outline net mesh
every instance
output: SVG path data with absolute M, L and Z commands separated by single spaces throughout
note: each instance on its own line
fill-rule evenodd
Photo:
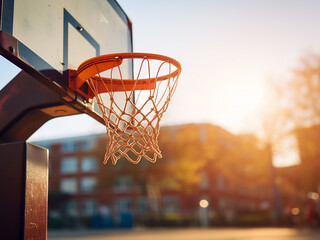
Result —
M 179 69 L 168 60 L 151 59 L 145 55 L 142 59 L 127 59 L 120 65 L 115 66 L 103 72 L 98 71 L 98 66 L 96 66 L 98 73 L 94 76 L 89 78 L 87 82 L 95 96 L 98 105 L 102 113 L 106 125 L 107 143 L 104 163 L 111 159 L 113 164 L 116 164 L 119 159 L 123 157 L 135 164 L 143 158 L 153 162 L 162 157 L 158 144 L 158 138 L 160 127 L 159 123 L 164 114 L 175 91 L 181 69 Z M 125 75 L 128 67 L 133 64 L 136 68 L 137 75 L 133 79 L 129 79 Z

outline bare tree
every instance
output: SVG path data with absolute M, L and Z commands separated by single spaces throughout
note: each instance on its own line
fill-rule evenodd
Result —
M 320 55 L 314 54 L 308 54 L 303 57 L 300 60 L 299 66 L 293 71 L 292 79 L 289 80 L 286 94 L 289 100 L 288 109 L 290 111 L 292 119 L 295 123 L 296 126 L 302 126 L 304 127 L 313 125 L 320 124 Z

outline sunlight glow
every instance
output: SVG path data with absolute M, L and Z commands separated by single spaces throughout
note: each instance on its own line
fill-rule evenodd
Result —
M 263 82 L 259 81 L 249 80 L 246 81 L 242 80 L 238 80 L 236 84 L 230 84 L 226 85 L 220 90 L 221 92 L 219 97 L 220 99 L 220 107 L 219 111 L 226 113 L 220 116 L 220 121 L 222 126 L 226 125 L 231 126 L 235 129 L 240 129 L 247 125 L 248 119 L 251 119 L 257 116 L 264 99 L 266 88 Z
M 249 114 L 255 111 L 258 107 L 262 99 L 262 95 L 261 93 L 262 91 L 261 86 L 257 85 L 253 85 L 245 84 L 232 89 L 231 88 L 229 92 L 226 92 L 227 101 L 226 104 L 233 108 L 235 112 L 241 115 L 244 115 Z
M 278 140 L 276 144 L 274 146 L 274 155 L 273 164 L 278 167 L 283 167 L 288 166 L 294 164 L 299 164 L 300 162 L 300 156 L 297 139 L 296 139 L 295 135 L 290 135 Z

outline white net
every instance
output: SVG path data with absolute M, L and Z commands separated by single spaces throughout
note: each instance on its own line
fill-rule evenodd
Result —
M 158 55 L 148 54 L 139 55 L 128 54 L 129 57 L 120 56 L 122 64 L 115 66 L 104 71 L 99 71 L 97 65 L 96 68 L 98 73 L 88 79 L 87 81 L 96 98 L 98 104 L 106 124 L 108 140 L 104 162 L 105 164 L 110 157 L 114 165 L 123 156 L 131 162 L 136 164 L 143 158 L 153 162 L 162 157 L 157 141 L 159 133 L 160 122 L 176 89 L 181 69 L 180 64 L 173 59 Z M 122 73 L 127 66 L 132 63 L 132 58 L 136 67 L 136 74 L 133 79 L 128 79 L 128 76 L 123 76 Z

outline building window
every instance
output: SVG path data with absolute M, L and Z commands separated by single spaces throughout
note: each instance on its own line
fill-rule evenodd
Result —
M 61 161 L 60 169 L 61 173 L 66 173 L 64 174 L 71 173 L 76 173 L 78 169 L 77 164 L 77 159 L 74 157 L 69 157 L 67 158 L 62 158 Z
M 225 209 L 227 205 L 226 199 L 222 197 L 218 199 L 218 208 L 221 210 Z
M 81 207 L 81 211 L 82 215 L 88 216 L 92 216 L 96 211 L 97 209 L 97 204 L 95 200 L 86 200 L 82 202 Z
M 77 205 L 75 201 L 70 201 L 66 203 L 65 206 L 65 211 L 66 215 L 70 216 L 74 216 L 78 215 L 77 209 Z
M 81 179 L 81 191 L 85 193 L 91 193 L 96 191 L 97 185 L 97 181 L 95 177 L 85 177 Z
M 66 179 L 62 179 L 60 183 L 60 191 L 63 193 L 68 193 L 72 194 L 77 192 L 77 183 L 76 179 L 72 178 L 64 178 Z
M 77 148 L 77 142 L 75 141 L 65 141 L 67 142 L 63 142 L 62 145 L 61 151 L 64 153 L 67 153 L 76 152 Z
M 163 199 L 163 211 L 165 214 L 174 213 L 179 213 L 179 198 L 175 196 L 164 196 Z
M 203 172 L 200 172 L 200 179 L 201 177 L 200 184 L 200 188 L 205 189 L 207 189 L 209 186 L 208 180 L 208 176 L 206 172 L 205 171 L 201 171 Z
M 147 213 L 148 209 L 148 202 L 146 197 L 140 197 L 138 200 L 137 205 L 137 209 L 138 213 Z
M 217 180 L 216 178 L 217 182 L 217 187 L 218 189 L 223 190 L 225 187 L 225 181 L 223 176 L 219 174 L 217 176 Z
M 85 139 L 87 140 L 83 140 L 81 144 L 81 147 L 83 151 L 90 151 L 96 148 L 97 144 L 97 140 L 95 139 Z
M 97 170 L 98 168 L 98 166 L 97 159 L 93 157 L 86 157 L 82 159 L 81 164 L 81 168 L 82 172 L 93 172 Z
M 117 198 L 119 199 L 115 199 L 117 200 L 115 201 L 118 212 L 127 212 L 132 210 L 132 200 L 129 198 Z
M 132 180 L 130 176 L 119 176 L 116 180 L 114 186 L 114 190 L 120 192 L 130 191 L 132 188 Z

